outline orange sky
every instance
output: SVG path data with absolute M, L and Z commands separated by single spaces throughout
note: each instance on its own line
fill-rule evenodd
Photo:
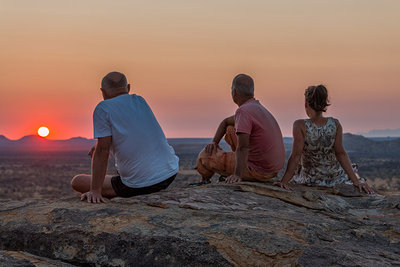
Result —
M 101 98 L 99 89 L 101 77 L 110 71 L 120 71 L 126 74 L 134 92 L 146 98 L 168 137 L 211 137 L 222 118 L 233 114 L 236 108 L 230 97 L 231 80 L 239 72 L 250 74 L 255 80 L 255 96 L 275 115 L 285 136 L 291 136 L 291 127 L 294 120 L 304 117 L 303 102 L 304 89 L 309 85 L 323 83 L 328 87 L 332 104 L 327 115 L 339 118 L 346 132 L 365 132 L 373 129 L 400 128 L 400 15 L 400 1 L 394 0 L 288 1 L 142 1 L 141 5 L 133 1 L 30 1 L 1 0 L 0 15 L 0 133 L 12 139 L 35 133 L 39 126 L 46 125 L 51 129 L 50 139 L 61 139 L 77 136 L 92 137 L 92 111 Z

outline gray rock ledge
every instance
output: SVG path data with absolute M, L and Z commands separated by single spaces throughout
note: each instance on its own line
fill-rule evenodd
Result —
M 380 195 L 367 196 L 348 188 L 327 189 L 298 186 L 291 192 L 266 184 L 242 183 L 233 185 L 217 184 L 195 187 L 176 188 L 150 195 L 127 199 L 117 198 L 106 204 L 90 204 L 80 201 L 78 196 L 57 201 L 35 200 L 17 202 L 9 201 L 0 201 L 0 251 L 0 266 L 20 266 L 12 264 L 21 261 L 29 261 L 29 257 L 51 262 L 56 266 L 269 266 L 395 266 L 400 264 L 400 193 L 393 192 Z

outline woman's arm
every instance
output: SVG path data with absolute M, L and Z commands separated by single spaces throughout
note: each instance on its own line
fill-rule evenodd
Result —
M 297 168 L 300 161 L 304 146 L 305 138 L 305 125 L 304 120 L 296 120 L 293 125 L 293 142 L 291 154 L 289 158 L 285 173 L 280 183 L 278 183 L 279 186 L 288 190 L 290 190 L 288 183 L 292 178 Z
M 366 193 L 371 194 L 375 192 L 369 187 L 370 186 L 366 183 L 360 183 L 356 175 L 353 170 L 352 165 L 351 167 L 351 162 L 344 148 L 342 143 L 343 131 L 342 127 L 338 120 L 335 120 L 335 122 L 337 127 L 336 140 L 335 138 L 334 148 L 335 154 L 337 159 L 348 176 L 349 178 L 353 183 L 353 185 L 359 188 L 359 189 L 361 193 L 363 188 Z

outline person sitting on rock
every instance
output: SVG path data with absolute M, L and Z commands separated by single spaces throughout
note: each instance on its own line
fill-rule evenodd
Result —
M 242 181 L 255 181 L 264 182 L 276 176 L 279 170 L 283 169 L 285 158 L 285 152 L 281 130 L 277 122 L 274 117 L 259 101 L 254 98 L 254 82 L 252 78 L 245 74 L 239 74 L 233 79 L 231 91 L 233 102 L 238 105 L 235 115 L 227 118 L 221 122 L 211 143 L 206 146 L 198 155 L 197 164 L 196 168 L 202 177 L 202 183 L 208 183 L 215 172 L 226 177 L 226 183 L 233 183 Z M 230 146 L 233 152 L 223 151 L 218 144 L 224 135 L 226 141 Z
M 323 114 L 329 105 L 328 100 L 328 93 L 325 85 L 309 86 L 305 92 L 305 107 L 306 113 L 309 119 L 303 119 L 295 121 L 293 127 L 293 147 L 290 155 L 285 173 L 281 181 L 277 183 L 280 187 L 290 190 L 288 183 L 293 177 L 294 182 L 314 186 L 322 186 L 331 187 L 343 183 L 350 183 L 359 188 L 360 192 L 363 190 L 367 193 L 373 193 L 373 191 L 366 182 L 360 181 L 353 170 L 350 160 L 342 144 L 342 127 L 338 120 L 331 117 L 324 117 Z
M 92 159 L 92 170 L 91 175 L 85 174 L 80 174 L 74 177 L 71 182 L 72 188 L 82 194 L 80 199 L 93 203 L 105 202 L 104 198 L 121 197 L 128 197 L 156 192 L 166 188 L 172 183 L 179 169 L 179 160 L 173 149 L 168 143 L 164 134 L 152 111 L 143 97 L 133 94 L 129 94 L 130 87 L 124 74 L 117 72 L 111 72 L 102 79 L 101 89 L 104 100 L 97 105 L 93 113 L 94 137 L 97 141 Z M 115 157 L 115 164 L 119 176 L 106 175 L 110 149 Z

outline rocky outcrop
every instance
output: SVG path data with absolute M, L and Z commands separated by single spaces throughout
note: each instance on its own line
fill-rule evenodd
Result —
M 82 266 L 284 266 L 400 266 L 400 193 L 368 196 L 358 193 L 351 187 L 341 187 L 334 189 L 312 188 L 297 186 L 290 192 L 267 184 L 243 183 L 233 185 L 217 184 L 195 187 L 176 188 L 150 195 L 126 199 L 116 198 L 105 204 L 88 204 L 74 197 L 51 202 L 43 200 L 19 202 L 4 201 L 0 203 L 0 250 L 0 262 L 12 264 L 16 261 L 27 261 L 27 257 L 43 260 L 55 261 L 54 266 Z

